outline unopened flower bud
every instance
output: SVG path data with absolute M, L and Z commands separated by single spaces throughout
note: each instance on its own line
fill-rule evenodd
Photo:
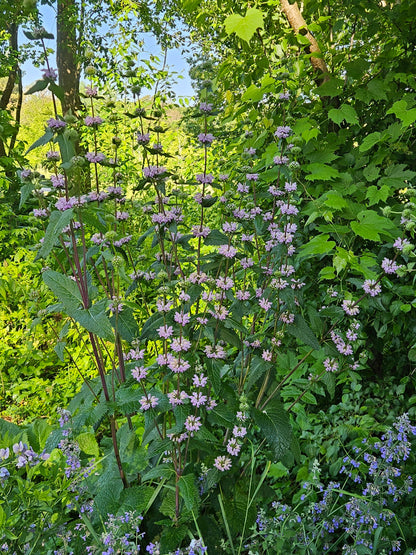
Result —
M 90 65 L 85 68 L 85 74 L 88 76 L 92 76 L 96 74 L 96 69 L 92 66 Z
M 111 241 L 113 241 L 117 239 L 117 232 L 113 230 L 111 230 L 107 232 L 106 233 L 104 236 L 105 239 Z
M 392 211 L 392 210 L 390 206 L 386 206 L 382 208 L 382 212 L 385 217 L 389 217 Z
M 119 146 L 120 145 L 122 141 L 120 137 L 116 136 L 115 135 L 112 139 L 112 143 L 117 146 Z
M 77 122 L 77 118 L 73 114 L 69 113 L 65 115 L 64 118 L 63 118 L 65 122 L 69 124 L 73 124 Z
M 64 133 L 64 137 L 69 140 L 74 142 L 78 140 L 79 139 L 79 135 L 77 131 L 74 129 L 67 129 Z
M 112 258 L 112 264 L 114 268 L 117 268 L 123 265 L 124 264 L 124 260 L 122 256 L 116 255 Z

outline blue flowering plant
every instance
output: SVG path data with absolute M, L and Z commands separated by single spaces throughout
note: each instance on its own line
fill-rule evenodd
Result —
M 269 510 L 260 509 L 250 549 L 250 553 L 285 553 L 295 545 L 298 553 L 342 553 L 348 554 L 395 553 L 413 553 L 414 543 L 414 518 L 411 522 L 409 508 L 414 502 L 413 477 L 405 472 L 414 469 L 414 457 L 411 452 L 413 438 L 416 434 L 416 427 L 411 424 L 407 414 L 402 414 L 380 438 L 368 437 L 352 448 L 352 453 L 340 460 L 337 481 L 322 482 L 322 469 L 316 459 L 312 466 L 309 479 L 294 496 L 291 503 L 274 501 Z

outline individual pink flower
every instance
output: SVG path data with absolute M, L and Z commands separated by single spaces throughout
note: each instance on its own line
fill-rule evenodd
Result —
M 188 397 L 192 405 L 196 407 L 204 406 L 206 404 L 207 400 L 207 396 L 203 394 L 200 392 L 194 392 L 193 394 Z
M 131 372 L 133 377 L 137 380 L 139 381 L 145 379 L 147 376 L 148 372 L 146 368 L 142 366 L 135 366 L 137 367 L 133 368 Z
M 175 406 L 182 405 L 187 398 L 188 398 L 188 394 L 184 391 L 177 392 L 179 391 L 176 390 L 168 394 L 169 403 L 173 406 Z
M 223 472 L 230 469 L 232 465 L 231 459 L 228 457 L 224 456 L 220 456 L 216 458 L 214 462 L 214 467 Z
M 200 417 L 192 415 L 189 415 L 186 419 L 184 424 L 187 431 L 191 432 L 191 436 L 193 436 L 193 432 L 195 432 L 199 430 L 202 425 Z
M 263 350 L 262 356 L 263 360 L 270 362 L 272 361 L 272 355 L 271 351 L 267 350 Z
M 191 315 L 180 312 L 175 312 L 174 318 L 175 322 L 176 322 L 182 326 L 183 326 L 187 325 L 190 321 L 190 316 Z
M 338 369 L 338 362 L 333 358 L 326 358 L 323 362 L 324 367 L 327 372 L 336 372 Z
M 157 397 L 153 396 L 146 397 L 144 396 L 139 400 L 141 407 L 141 409 L 144 411 L 148 410 L 157 406 L 159 401 L 158 401 Z
M 172 336 L 173 334 L 173 328 L 174 327 L 165 325 L 160 327 L 157 330 L 159 337 L 166 339 Z
M 355 301 L 347 299 L 345 299 L 342 304 L 342 307 L 345 313 L 351 316 L 354 316 L 360 313 L 358 306 L 353 306 L 355 305 Z
M 233 436 L 243 438 L 247 434 L 247 430 L 245 427 L 241 426 L 234 426 L 233 431 Z
M 219 254 L 223 255 L 227 258 L 231 258 L 235 257 L 238 251 L 233 246 L 229 245 L 220 245 L 218 249 Z
M 228 441 L 227 448 L 227 452 L 231 455 L 236 456 L 239 454 L 241 447 L 241 445 L 240 445 L 235 437 L 233 437 Z
M 369 279 L 364 281 L 363 287 L 364 291 L 372 297 L 376 296 L 381 293 L 382 289 L 381 284 L 376 282 L 375 280 L 371 280 Z
M 170 346 L 173 351 L 176 352 L 180 352 L 184 351 L 185 352 L 189 350 L 191 346 L 191 342 L 188 340 L 182 337 L 183 338 L 176 338 L 172 339 Z
M 201 374 L 199 377 L 197 374 L 194 374 L 193 379 L 193 385 L 196 387 L 204 387 L 207 385 L 208 379 L 208 378 L 203 375 L 205 374 Z
M 266 311 L 266 312 L 272 307 L 272 303 L 266 299 L 262 298 L 260 298 L 259 303 L 260 307 Z

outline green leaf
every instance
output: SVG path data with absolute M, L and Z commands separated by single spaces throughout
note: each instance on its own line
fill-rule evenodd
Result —
M 339 210 L 347 207 L 348 203 L 338 192 L 334 191 L 330 191 L 324 196 L 326 196 L 325 205 L 326 205 L 331 208 L 337 209 Z
M 407 127 L 416 121 L 416 108 L 408 109 L 407 106 L 407 102 L 404 100 L 400 100 L 395 102 L 391 108 L 385 113 L 387 114 L 394 113 L 398 119 L 402 120 L 402 126 Z
M 32 448 L 37 452 L 41 452 L 44 448 L 47 440 L 49 436 L 53 429 L 51 425 L 44 419 L 38 418 L 30 425 L 26 431 L 28 439 Z
M 344 83 L 342 79 L 335 78 L 331 78 L 313 91 L 321 97 L 332 97 L 339 96 L 342 91 Z
M 133 486 L 122 491 L 120 499 L 125 510 L 137 511 L 138 513 L 142 513 L 146 508 L 152 497 L 154 493 L 154 488 L 150 486 L 143 485 L 139 486 Z
M 297 314 L 295 317 L 294 323 L 288 326 L 287 330 L 290 334 L 299 339 L 305 344 L 317 350 L 321 347 L 318 340 L 306 322 L 301 315 Z
M 21 428 L 15 424 L 4 419 L 0 418 L 0 438 L 4 439 L 7 435 L 10 439 L 15 437 L 22 432 Z
M 318 254 L 327 254 L 331 252 L 334 247 L 336 243 L 332 240 L 328 241 L 330 235 L 324 234 L 313 237 L 310 241 L 300 247 L 299 251 L 299 255 L 303 258 Z
M 228 244 L 228 237 L 216 229 L 213 229 L 204 240 L 205 245 L 216 246 L 226 244 Z
M 266 371 L 270 367 L 270 363 L 268 363 L 258 356 L 254 356 L 251 362 L 250 368 L 244 390 L 247 394 L 256 381 L 259 380 Z
M 65 361 L 65 352 L 66 342 L 62 341 L 58 341 L 54 347 L 54 351 L 55 351 L 59 359 L 63 362 Z
M 52 270 L 46 270 L 42 275 L 45 283 L 52 291 L 67 310 L 76 310 L 82 303 L 82 299 L 81 294 L 76 283 L 69 277 Z
M 242 102 L 251 101 L 255 102 L 260 101 L 263 97 L 264 93 L 262 89 L 257 87 L 253 84 L 248 87 L 248 88 L 242 96 L 241 98 Z
M 26 155 L 31 151 L 34 149 L 47 144 L 53 139 L 53 133 L 52 129 L 48 128 L 47 129 L 45 133 L 45 134 L 33 143 L 26 152 L 25 155 Z
M 372 133 L 371 133 L 365 137 L 359 148 L 360 153 L 361 152 L 365 152 L 369 150 L 376 144 L 380 141 L 381 133 L 377 131 Z
M 58 144 L 60 148 L 61 156 L 63 163 L 67 163 L 71 161 L 71 160 L 75 154 L 75 149 L 73 141 L 69 140 L 64 134 L 58 134 L 57 139 Z
M 386 85 L 383 80 L 376 79 L 372 79 L 367 85 L 367 87 L 371 94 L 373 99 L 378 100 L 387 100 L 386 91 Z
M 50 82 L 48 87 L 51 92 L 62 102 L 64 101 L 64 89 L 53 82 Z
M 383 233 L 388 236 L 391 237 L 390 229 L 394 228 L 394 223 L 387 218 L 378 214 L 374 210 L 361 211 L 357 216 L 359 221 L 355 221 L 351 222 L 351 228 L 355 234 L 360 236 L 365 239 L 376 241 L 380 241 L 380 233 Z
M 88 331 L 100 337 L 109 341 L 114 341 L 114 333 L 109 319 L 106 314 L 107 306 L 107 299 L 102 299 L 87 309 L 67 309 L 67 314 Z
M 163 526 L 163 530 L 160 539 L 160 553 L 170 553 L 175 552 L 177 547 L 181 545 L 182 541 L 186 536 L 188 532 L 188 527 L 184 525 L 180 526 Z
M 23 206 L 30 195 L 35 186 L 32 182 L 22 186 L 20 192 L 21 197 L 20 198 L 19 209 Z
M 55 211 L 51 213 L 49 220 L 48 226 L 46 230 L 42 246 L 38 252 L 35 259 L 36 260 L 40 258 L 46 258 L 52 250 L 64 228 L 69 225 L 73 217 L 73 209 L 62 211 Z
M 307 142 L 314 138 L 315 138 L 319 135 L 320 131 L 315 121 L 314 121 L 307 117 L 298 119 L 294 124 L 293 129 L 294 133 L 301 136 Z
M 270 477 L 276 478 L 280 478 L 284 476 L 287 476 L 289 472 L 287 468 L 286 468 L 280 461 L 276 463 L 272 463 L 270 466 L 269 472 L 268 473 Z
M 333 267 L 331 266 L 327 266 L 323 268 L 322 269 L 319 273 L 320 277 L 320 279 L 327 279 L 331 280 L 335 278 L 335 271 Z
M 99 449 L 97 441 L 94 434 L 90 432 L 84 432 L 76 437 L 76 441 L 83 452 L 88 455 L 92 455 L 97 458 L 99 457 Z
M 120 334 L 121 338 L 130 343 L 139 336 L 140 331 L 132 309 L 128 306 L 124 306 L 122 311 L 115 315 L 111 315 L 110 321 L 114 328 L 117 320 L 117 332 Z
M 394 187 L 395 189 L 399 189 L 408 186 L 408 182 L 416 176 L 416 172 L 409 170 L 404 169 L 407 167 L 405 164 L 393 164 L 385 170 L 385 175 L 380 178 L 377 184 L 380 186 L 385 185 Z
M 363 174 L 367 181 L 374 181 L 379 178 L 380 172 L 380 168 L 379 168 L 373 164 L 372 163 L 363 170 Z
M 258 28 L 264 28 L 264 16 L 262 12 L 255 8 L 249 8 L 244 17 L 238 14 L 232 14 L 225 19 L 225 30 L 228 35 L 235 33 L 239 37 L 248 43 Z
M 108 517 L 108 514 L 116 514 L 119 507 L 119 503 L 120 495 L 123 490 L 123 484 L 120 477 L 116 476 L 114 470 L 111 473 L 107 472 L 108 478 L 103 473 L 101 483 L 101 487 L 98 488 L 98 492 L 94 499 L 94 504 L 101 516 L 105 519 Z
M 320 180 L 324 181 L 332 179 L 339 176 L 339 173 L 337 169 L 322 163 L 317 162 L 315 163 L 305 165 L 305 171 L 310 172 L 305 178 L 306 180 L 311 181 Z
M 38 80 L 32 86 L 23 94 L 28 95 L 33 94 L 33 93 L 42 91 L 43 90 L 47 87 L 49 82 L 46 80 Z
M 180 477 L 178 482 L 179 486 L 179 490 L 182 498 L 184 499 L 185 505 L 188 510 L 192 511 L 198 506 L 199 502 L 199 494 L 196 486 L 194 474 L 187 474 Z
M 278 401 L 273 399 L 266 407 L 263 411 L 257 409 L 253 409 L 253 418 L 256 425 L 260 427 L 262 433 L 268 443 L 273 450 L 276 460 L 280 459 L 290 447 L 292 439 L 292 431 L 288 414 L 285 410 L 282 404 Z
M 366 197 L 369 201 L 368 205 L 371 206 L 375 204 L 378 204 L 380 200 L 384 202 L 386 201 L 390 193 L 390 188 L 386 185 L 384 185 L 380 188 L 372 184 L 367 190 Z
M 328 117 L 338 125 L 344 120 L 348 123 L 353 124 L 359 124 L 357 113 L 353 107 L 343 103 L 339 109 L 334 108 L 328 111 Z

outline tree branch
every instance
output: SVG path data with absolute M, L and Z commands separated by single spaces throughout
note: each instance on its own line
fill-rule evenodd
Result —
M 295 34 L 299 34 L 301 29 L 305 30 L 304 36 L 310 41 L 309 52 L 313 55 L 309 58 L 314 69 L 319 72 L 319 76 L 316 78 L 319 83 L 327 81 L 330 79 L 330 72 L 323 58 L 315 56 L 314 54 L 321 55 L 321 51 L 315 38 L 307 28 L 307 26 L 296 1 L 291 5 L 288 0 L 280 0 L 282 10 L 286 16 Z

